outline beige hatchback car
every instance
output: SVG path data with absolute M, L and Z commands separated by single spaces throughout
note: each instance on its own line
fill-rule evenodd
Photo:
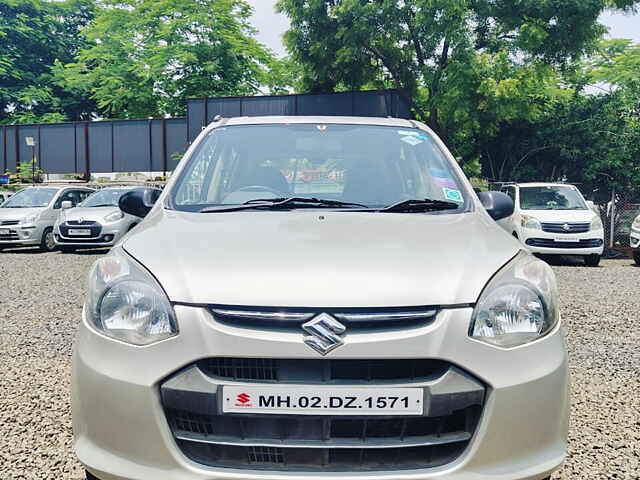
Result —
M 448 150 L 432 131 L 419 122 L 386 118 L 315 117 L 224 118 L 205 129 L 190 147 L 163 193 L 139 189 L 120 198 L 121 210 L 146 219 L 92 268 L 73 361 L 73 421 L 75 450 L 90 479 L 111 480 L 517 480 L 547 478 L 564 460 L 567 443 L 568 395 L 567 356 L 558 310 L 555 278 L 549 266 L 524 251 L 521 244 L 493 221 L 511 215 L 514 203 L 502 192 L 476 194 Z

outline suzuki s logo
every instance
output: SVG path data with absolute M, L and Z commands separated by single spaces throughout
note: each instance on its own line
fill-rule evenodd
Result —
M 250 401 L 251 403 L 251 398 L 249 394 L 245 393 L 241 393 L 236 396 L 236 406 L 249 407 L 251 406 Z
M 563 227 L 562 227 L 564 231 L 568 231 L 567 232 L 571 230 L 571 226 L 568 224 L 564 224 Z
M 82 217 L 81 216 L 78 220 L 79 224 L 83 224 L 84 222 L 84 218 Z
M 347 328 L 333 317 L 325 313 L 323 313 L 302 325 L 303 330 L 308 334 L 304 336 L 304 343 L 312 348 L 322 355 L 325 355 L 336 348 L 344 344 L 342 336 Z

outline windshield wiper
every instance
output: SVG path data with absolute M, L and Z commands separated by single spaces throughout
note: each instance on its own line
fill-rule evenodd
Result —
M 420 212 L 433 211 L 458 209 L 461 205 L 457 203 L 439 200 L 430 199 L 426 198 L 427 199 L 411 199 L 398 202 L 377 210 L 380 212 Z
M 299 208 L 369 208 L 365 205 L 356 203 L 325 199 L 301 197 L 281 197 L 279 198 L 257 199 L 250 200 L 240 205 L 223 205 L 210 207 L 206 207 L 200 210 L 200 213 L 207 213 L 226 212 L 253 209 L 277 210 L 281 209 L 285 210 Z
M 96 205 L 92 205 L 84 208 L 90 208 L 107 207 L 115 207 L 118 205 L 108 204 L 100 204 Z M 79 204 L 78 206 L 80 206 Z

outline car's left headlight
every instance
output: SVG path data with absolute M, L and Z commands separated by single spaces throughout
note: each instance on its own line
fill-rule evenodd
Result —
M 595 230 L 599 230 L 603 229 L 603 225 L 602 221 L 600 217 L 596 216 L 592 221 L 591 223 L 590 230 L 594 231 Z
M 474 339 L 504 348 L 511 348 L 537 340 L 553 330 L 559 319 L 557 303 L 557 289 L 554 273 L 546 263 L 528 254 L 521 252 L 497 273 L 484 289 L 474 309 L 469 335 Z
M 542 229 L 540 221 L 536 218 L 532 216 L 527 215 L 523 215 L 521 219 L 521 226 L 528 229 L 538 230 Z
M 178 335 L 178 326 L 173 309 L 164 291 L 151 274 L 120 248 L 115 248 L 111 254 L 96 261 L 89 274 L 89 282 L 85 313 L 91 325 L 105 335 L 130 344 L 141 346 L 148 345 Z
M 638 215 L 634 220 L 632 224 L 632 229 L 638 231 L 640 231 L 640 215 Z
M 112 213 L 107 215 L 103 218 L 105 222 L 114 222 L 123 218 L 124 216 L 123 212 L 121 211 L 117 211 L 116 212 L 112 212 Z
M 20 221 L 20 225 L 28 225 L 33 224 L 37 221 L 39 217 L 38 213 L 27 216 Z

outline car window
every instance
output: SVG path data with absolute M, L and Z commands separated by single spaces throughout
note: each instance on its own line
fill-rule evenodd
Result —
M 39 187 L 37 188 L 27 188 L 13 195 L 7 202 L 3 204 L 3 208 L 24 208 L 47 207 L 58 191 L 56 188 L 45 188 Z
M 574 186 L 555 186 L 523 187 L 520 188 L 520 207 L 524 210 L 587 210 L 588 207 L 579 191 Z
M 432 199 L 459 203 L 461 210 L 466 200 L 461 181 L 444 155 L 430 137 L 420 130 L 365 125 L 307 124 L 288 125 L 277 124 L 222 127 L 213 131 L 202 142 L 183 171 L 172 193 L 172 198 L 176 208 L 189 211 L 197 211 L 205 206 L 240 204 L 250 200 L 293 196 L 337 200 L 379 207 L 408 199 Z
M 511 186 L 507 187 L 502 188 L 502 192 L 506 194 L 515 202 L 515 187 Z
M 82 191 L 76 190 L 67 190 L 58 198 L 54 207 L 55 208 L 61 208 L 62 202 L 66 201 L 70 201 L 73 207 L 77 206 L 81 201 L 81 195 Z
M 84 200 L 80 206 L 84 208 L 89 207 L 118 206 L 120 197 L 131 190 L 122 188 L 118 189 L 104 189 L 93 193 Z

